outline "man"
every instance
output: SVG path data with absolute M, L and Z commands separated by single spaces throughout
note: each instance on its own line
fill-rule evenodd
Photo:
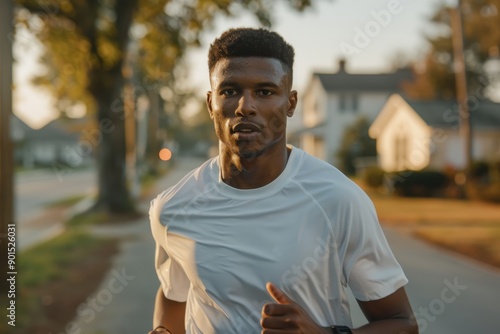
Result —
M 373 205 L 363 191 L 336 169 L 328 164 L 286 144 L 286 120 L 293 115 L 297 102 L 297 92 L 292 89 L 294 49 L 277 34 L 268 30 L 243 28 L 225 31 L 210 47 L 208 59 L 211 89 L 207 94 L 207 106 L 219 140 L 219 156 L 206 162 L 153 201 L 150 211 L 151 226 L 156 245 L 156 268 L 161 284 L 156 299 L 152 333 L 267 333 L 374 333 L 418 333 L 404 288 L 407 280 L 390 250 L 379 225 Z M 351 288 L 369 322 L 366 326 L 353 330 L 345 290 L 347 286 Z

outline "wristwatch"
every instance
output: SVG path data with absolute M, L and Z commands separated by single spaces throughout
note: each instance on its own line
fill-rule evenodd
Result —
M 331 329 L 333 334 L 352 334 L 352 332 L 350 328 L 346 326 L 332 326 Z

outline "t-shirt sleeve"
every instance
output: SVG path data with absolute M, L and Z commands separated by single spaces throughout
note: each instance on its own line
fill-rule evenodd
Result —
M 355 298 L 362 301 L 376 300 L 386 297 L 409 282 L 392 252 L 380 226 L 374 206 L 370 198 L 359 188 L 344 200 L 343 207 L 338 241 L 339 245 L 339 254 L 343 259 L 343 269 L 345 281 L 352 291 Z
M 174 259 L 168 253 L 167 227 L 161 223 L 161 211 L 163 208 L 164 201 L 162 201 L 162 194 L 152 201 L 149 213 L 152 232 L 155 243 L 155 269 L 161 284 L 162 289 L 166 298 L 180 302 L 186 302 L 189 290 L 190 282 L 182 266 Z
M 165 297 L 173 301 L 184 302 L 187 300 L 187 296 L 189 289 L 189 281 L 183 269 L 178 262 L 169 257 L 161 245 L 156 244 L 155 261 L 155 268 L 163 290 Z

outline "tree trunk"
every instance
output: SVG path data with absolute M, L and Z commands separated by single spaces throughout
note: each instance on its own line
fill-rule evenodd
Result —
M 111 68 L 107 68 L 102 61 L 89 72 L 89 90 L 97 103 L 97 114 L 99 141 L 96 152 L 98 176 L 98 197 L 93 209 L 113 214 L 136 212 L 136 208 L 130 194 L 130 190 L 127 183 L 126 170 L 125 118 L 125 112 L 123 95 L 124 81 L 122 70 L 129 40 L 129 32 L 133 19 L 133 14 L 137 6 L 138 0 L 122 0 L 115 3 L 116 22 L 115 23 L 116 33 L 113 39 L 117 47 L 121 52 L 121 57 Z M 90 31 L 88 37 L 92 42 L 93 48 L 97 45 L 94 32 Z
M 115 77 L 115 88 L 108 92 L 104 91 L 99 96 L 95 96 L 98 106 L 98 127 L 100 140 L 97 149 L 98 191 L 98 197 L 94 209 L 111 213 L 126 213 L 135 211 L 134 204 L 130 195 L 130 191 L 127 183 L 126 170 L 126 153 L 123 100 L 119 92 L 123 82 L 122 78 Z

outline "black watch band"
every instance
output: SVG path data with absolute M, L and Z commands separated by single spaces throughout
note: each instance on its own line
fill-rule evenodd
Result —
M 332 326 L 331 329 L 333 334 L 352 334 L 352 332 L 350 328 L 346 326 Z

